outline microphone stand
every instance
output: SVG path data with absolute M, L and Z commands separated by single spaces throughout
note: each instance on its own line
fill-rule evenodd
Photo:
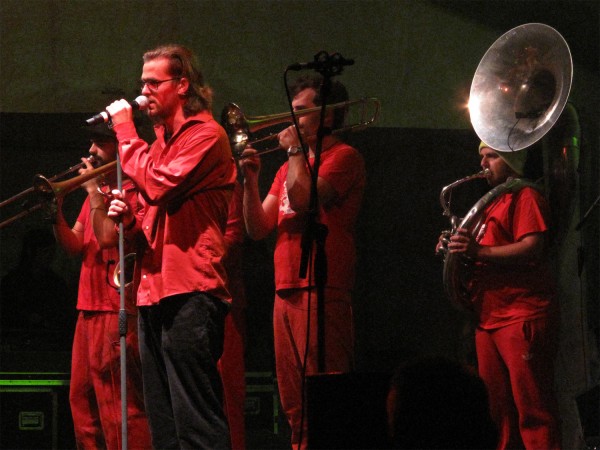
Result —
M 322 142 L 326 132 L 324 125 L 326 114 L 327 99 L 331 90 L 331 77 L 342 72 L 342 64 L 338 64 L 333 57 L 327 57 L 326 61 L 321 58 L 320 62 L 315 68 L 323 77 L 323 82 L 320 89 L 320 98 L 322 99 L 319 128 L 318 128 L 314 162 L 312 173 L 309 208 L 306 226 L 302 238 L 301 245 L 302 251 L 299 278 L 306 278 L 306 274 L 309 258 L 313 250 L 313 242 L 315 243 L 314 270 L 315 282 L 317 293 L 317 366 L 320 373 L 325 372 L 325 288 L 327 280 L 327 259 L 325 249 L 325 243 L 328 232 L 327 226 L 318 221 L 319 209 L 317 184 L 322 150 Z M 323 56 L 323 52 L 315 56 L 315 60 Z
M 125 266 L 124 243 L 124 229 L 123 222 L 119 221 L 119 236 L 118 245 L 120 266 L 119 277 L 119 288 L 120 298 L 119 321 L 120 351 L 120 360 L 121 374 L 120 378 L 121 386 L 121 410 L 122 432 L 122 450 L 127 450 L 128 434 L 127 397 L 127 379 L 126 356 L 127 352 L 126 348 L 127 322 L 127 316 L 125 306 Z M 122 173 L 119 153 L 117 148 L 117 186 L 119 191 L 122 192 Z

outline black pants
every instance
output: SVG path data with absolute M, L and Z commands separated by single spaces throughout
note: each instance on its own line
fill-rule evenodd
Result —
M 228 428 L 222 404 L 222 384 L 217 368 L 217 362 L 223 350 L 224 332 L 224 319 L 227 313 L 227 305 L 218 299 L 202 293 L 192 293 L 165 298 L 156 306 L 140 307 L 139 322 L 139 337 L 144 387 L 144 398 L 152 436 L 153 447 L 157 449 L 226 449 L 230 448 Z

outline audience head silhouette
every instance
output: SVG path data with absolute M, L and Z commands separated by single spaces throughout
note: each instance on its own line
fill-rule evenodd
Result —
M 393 448 L 409 449 L 495 449 L 497 441 L 497 431 L 490 416 L 487 392 L 483 381 L 475 374 L 459 363 L 442 357 L 429 357 L 412 361 L 399 367 L 392 378 L 387 401 L 389 434 Z

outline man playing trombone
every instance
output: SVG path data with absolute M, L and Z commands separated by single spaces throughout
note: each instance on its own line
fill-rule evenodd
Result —
M 260 159 L 251 147 L 245 150 L 240 161 L 240 167 L 244 175 L 244 217 L 249 236 L 256 240 L 264 238 L 277 227 L 277 238 L 274 259 L 275 278 L 274 341 L 278 386 L 282 405 L 292 430 L 292 448 L 307 448 L 307 424 L 303 393 L 305 376 L 318 373 L 317 298 L 314 280 L 314 267 L 310 263 L 305 278 L 300 275 L 302 249 L 301 243 L 310 207 L 311 177 L 309 166 L 313 167 L 317 141 L 316 136 L 319 124 L 319 111 L 299 117 L 299 128 L 308 147 L 305 159 L 295 127 L 288 127 L 279 134 L 279 144 L 288 151 L 288 160 L 279 170 L 266 198 L 261 203 L 258 185 Z M 365 182 L 365 170 L 363 158 L 358 151 L 331 134 L 323 138 L 321 161 L 317 184 L 319 209 L 318 218 L 328 229 L 325 245 L 327 264 L 325 295 L 325 372 L 350 372 L 353 367 L 353 342 L 351 292 L 354 282 L 355 259 L 354 226 L 362 199 Z M 293 96 L 292 106 L 295 112 L 322 104 L 319 95 L 322 77 L 304 77 L 299 79 L 291 89 Z M 333 82 L 328 100 L 332 103 L 347 101 L 348 97 L 345 87 L 340 82 Z M 324 125 L 334 129 L 343 126 L 344 110 L 329 110 Z
M 68 254 L 82 256 L 77 305 L 78 316 L 73 343 L 70 388 L 70 403 L 77 447 L 86 449 L 97 448 L 117 449 L 122 447 L 121 405 L 119 331 L 120 294 L 117 288 L 111 283 L 113 270 L 119 258 L 117 247 L 118 239 L 113 222 L 107 215 L 108 201 L 101 192 L 99 178 L 94 178 L 81 185 L 89 194 L 72 229 L 67 223 L 62 212 L 62 198 L 58 199 L 56 218 L 53 228 L 58 241 Z M 133 448 L 146 449 L 151 447 L 150 435 L 144 407 L 136 320 L 129 317 L 126 340 L 127 370 L 128 440 Z M 102 165 L 115 160 L 117 141 L 114 133 L 103 123 L 90 131 L 92 143 L 89 151 L 93 158 Z M 132 317 L 137 315 L 134 295 L 129 295 L 126 299 L 126 313 Z M 124 187 L 131 202 L 135 202 L 136 193 L 130 180 Z M 79 171 L 82 176 L 93 170 L 91 162 L 83 157 L 85 167 Z M 104 176 L 107 182 L 116 181 L 115 173 Z

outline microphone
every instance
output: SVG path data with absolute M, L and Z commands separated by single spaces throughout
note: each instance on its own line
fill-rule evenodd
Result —
M 89 119 L 85 120 L 87 125 L 95 125 L 101 123 L 107 123 L 110 119 L 110 115 L 105 111 L 95 115 Z M 146 96 L 140 95 L 135 100 L 130 103 L 132 109 L 137 110 L 143 110 L 147 108 L 149 101 Z
M 340 53 L 336 53 L 329 55 L 325 52 L 321 52 L 316 54 L 313 62 L 299 63 L 295 63 L 288 66 L 287 69 L 293 71 L 298 71 L 308 69 L 314 69 L 318 71 L 330 69 L 339 71 L 344 66 L 349 66 L 354 64 L 354 60 L 344 58 Z

